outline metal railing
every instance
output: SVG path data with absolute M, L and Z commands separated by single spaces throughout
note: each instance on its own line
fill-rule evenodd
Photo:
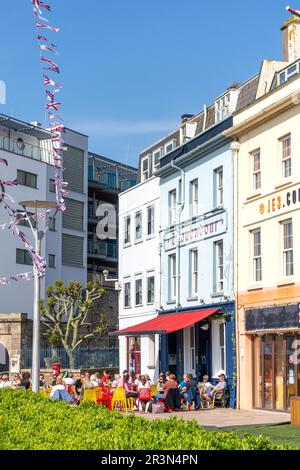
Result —
M 25 142 L 20 140 L 20 141 L 9 138 L 5 136 L 0 135 L 0 149 L 4 150 L 23 156 L 37 160 L 46 162 L 51 163 L 53 158 L 52 152 L 49 150 Z
M 75 368 L 79 369 L 84 368 L 92 368 L 119 367 L 119 350 L 115 348 L 98 348 L 96 349 L 78 349 L 76 352 Z M 62 369 L 68 369 L 70 365 L 68 356 L 65 350 L 60 348 L 54 350 L 50 348 L 45 348 L 40 350 L 40 368 L 50 368 L 54 358 L 56 362 L 60 362 Z M 22 352 L 22 358 L 21 365 L 22 369 L 31 369 L 32 365 L 32 349 L 24 349 Z

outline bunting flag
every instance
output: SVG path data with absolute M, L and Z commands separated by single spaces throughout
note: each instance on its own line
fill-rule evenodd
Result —
M 45 62 L 53 66 L 54 67 L 59 67 L 57 66 L 59 65 L 54 62 L 46 58 L 42 57 L 39 59 L 43 62 Z
M 300 11 L 298 10 L 292 9 L 289 5 L 288 7 L 287 5 L 286 10 L 293 14 L 299 18 L 300 18 Z
M 7 167 L 8 165 L 8 161 L 5 159 L 4 158 L 0 158 L 0 163 L 2 163 L 6 165 Z
M 36 22 L 36 26 L 37 28 L 41 28 L 50 29 L 50 30 L 55 32 L 59 32 L 60 28 L 56 27 L 52 27 L 48 25 L 43 24 L 38 22 Z
M 44 75 L 44 85 L 47 86 L 49 85 L 61 88 L 63 87 L 58 83 L 53 80 L 46 75 L 44 73 L 43 77 Z
M 33 8 L 34 14 L 37 18 L 48 23 L 48 20 L 40 15 L 37 9 L 35 8 Z
M 45 45 L 42 45 L 41 43 L 40 48 L 41 50 L 50 52 L 56 55 L 58 55 L 60 54 L 49 47 Z
M 16 180 L 12 180 L 14 181 L 5 181 L 7 182 L 2 181 L 0 182 L 4 185 L 11 186 L 16 186 L 18 185 L 18 181 Z
M 52 67 L 48 68 L 42 68 L 45 70 L 52 71 L 57 73 L 60 74 L 60 71 L 58 67 Z
M 40 8 L 43 8 L 49 11 L 49 12 L 51 11 L 51 7 L 49 5 L 45 4 L 39 0 L 32 0 L 32 4 L 36 6 L 39 10 L 40 12 Z
M 61 103 L 57 102 L 54 102 L 46 104 L 46 109 L 53 109 L 58 111 L 60 106 L 61 106 Z
M 7 285 L 11 284 L 12 281 L 16 282 L 21 280 L 30 281 L 34 278 L 34 274 L 31 270 L 31 272 L 21 273 L 16 275 L 0 278 L 0 285 Z

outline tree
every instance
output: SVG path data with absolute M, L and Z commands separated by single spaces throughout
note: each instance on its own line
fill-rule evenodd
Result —
M 108 323 L 106 318 L 102 313 L 98 323 L 88 321 L 88 316 L 92 308 L 95 301 L 103 296 L 106 291 L 96 283 L 88 282 L 83 290 L 81 282 L 72 281 L 65 285 L 63 281 L 57 280 L 54 285 L 47 288 L 47 303 L 41 300 L 41 306 L 40 310 L 42 322 L 46 327 L 46 335 L 51 345 L 57 347 L 61 343 L 67 353 L 70 363 L 70 368 L 75 368 L 76 349 L 88 339 L 97 337 L 105 333 L 108 328 Z

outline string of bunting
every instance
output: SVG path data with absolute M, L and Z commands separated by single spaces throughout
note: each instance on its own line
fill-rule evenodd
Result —
M 62 133 L 64 129 L 63 116 L 59 113 L 62 103 L 56 99 L 56 95 L 61 92 L 62 85 L 51 76 L 51 73 L 60 74 L 60 68 L 58 63 L 49 58 L 46 54 L 60 56 L 56 49 L 57 45 L 45 35 L 40 33 L 40 29 L 45 29 L 55 33 L 59 32 L 61 28 L 51 26 L 47 17 L 45 17 L 47 12 L 50 13 L 52 9 L 50 5 L 38 0 L 31 0 L 32 4 L 37 35 L 38 44 L 40 52 L 40 59 L 42 70 L 43 80 L 43 84 L 45 88 L 46 100 L 45 106 L 48 114 L 48 118 L 49 126 L 53 134 L 52 143 L 55 174 L 54 183 L 55 181 L 57 207 L 60 212 L 66 211 L 66 207 L 64 198 L 68 195 L 66 188 L 68 183 L 63 181 L 63 152 L 66 150 L 62 136 Z
M 17 179 L 12 181 L 1 181 L 0 193 L 2 205 L 10 218 L 10 222 L 5 224 L 0 225 L 0 230 L 9 229 L 12 233 L 12 234 L 20 239 L 31 256 L 33 265 L 38 276 L 41 277 L 45 276 L 46 259 L 36 255 L 35 250 L 24 233 L 18 227 L 21 221 L 27 220 L 26 212 L 17 210 L 14 206 L 16 202 L 12 196 L 3 191 L 4 186 L 17 186 Z M 34 275 L 34 272 L 29 272 L 0 278 L 0 285 L 7 285 L 12 281 L 27 280 L 31 280 Z M 0 164 L 8 165 L 7 159 L 0 158 Z

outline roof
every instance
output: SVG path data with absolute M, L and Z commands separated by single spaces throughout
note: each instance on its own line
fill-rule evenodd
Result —
M 41 140 L 45 139 L 49 139 L 54 135 L 50 131 L 34 125 L 14 118 L 6 115 L 0 114 L 0 126 L 5 127 L 9 129 L 35 137 Z
M 245 84 L 241 86 L 237 104 L 235 112 L 238 112 L 244 108 L 251 104 L 255 101 L 258 87 L 259 79 L 259 75 L 256 75 L 245 83 Z
M 88 154 L 89 158 L 93 158 L 98 159 L 115 166 L 120 166 L 124 168 L 125 169 L 131 170 L 132 172 L 136 172 L 139 170 L 135 167 L 134 167 L 127 165 L 115 160 L 99 155 L 96 154 L 92 152 L 89 152 Z

